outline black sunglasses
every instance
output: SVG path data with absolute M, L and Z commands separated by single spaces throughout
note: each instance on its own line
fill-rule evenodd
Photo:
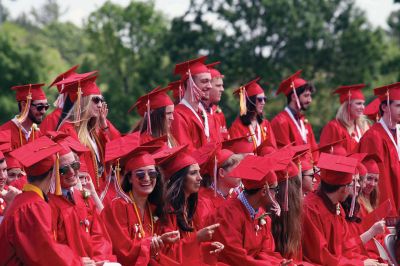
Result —
M 80 162 L 76 161 L 74 162 L 71 163 L 71 164 L 60 167 L 59 170 L 60 175 L 66 175 L 69 171 L 71 167 L 72 169 L 72 170 L 76 171 L 80 169 Z
M 267 101 L 267 97 L 264 96 L 264 97 L 261 96 L 256 98 L 258 102 L 266 102 Z
M 135 174 L 140 181 L 144 180 L 144 179 L 147 173 L 147 175 L 148 175 L 150 179 L 156 179 L 158 174 L 159 173 L 155 170 L 148 170 L 150 171 L 145 172 L 147 171 L 136 171 Z
M 31 106 L 34 106 L 39 112 L 43 110 L 43 108 L 46 112 L 49 108 L 51 106 L 48 104 L 35 104 L 31 103 Z
M 105 99 L 103 97 L 95 96 L 97 97 L 93 97 L 91 100 L 94 102 L 92 103 L 98 104 L 100 101 L 101 103 L 105 102 Z

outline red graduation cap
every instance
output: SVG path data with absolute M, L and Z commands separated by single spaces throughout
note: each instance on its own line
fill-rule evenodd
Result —
M 90 150 L 68 134 L 64 133 L 65 132 L 51 131 L 47 131 L 46 134 L 50 139 L 58 144 L 63 148 L 59 153 L 59 155 L 64 155 L 72 151 L 73 151 L 79 155 Z
M 269 172 L 279 170 L 280 166 L 276 161 L 276 159 L 265 157 L 261 157 L 252 155 L 248 155 L 229 173 L 229 177 L 241 178 L 245 189 L 255 189 L 262 188 L 266 183 L 270 184 L 276 182 L 276 176 L 272 174 L 268 174 Z
M 217 166 L 220 167 L 234 154 L 231 150 L 227 149 L 218 149 L 216 153 L 217 161 L 218 162 Z
M 168 135 L 163 135 L 163 136 L 156 138 L 153 139 L 149 141 L 145 142 L 140 145 L 144 146 L 158 146 L 163 148 L 169 146 L 167 145 L 168 141 Z
M 399 82 L 379 87 L 374 89 L 374 95 L 378 96 L 381 102 L 387 100 L 400 100 L 400 82 Z
M 81 91 L 82 95 L 82 96 L 97 95 L 101 95 L 101 92 L 99 88 L 95 82 L 98 76 L 93 76 L 91 77 L 77 78 L 66 79 L 56 84 L 57 86 L 60 85 L 64 84 L 64 89 L 60 92 L 63 93 L 68 93 L 69 96 L 72 102 L 78 101 L 79 97 Z
M 3 153 L 3 152 L 0 151 L 0 160 L 6 159 L 5 158 L 5 157 Z
M 123 165 L 125 169 L 125 171 L 135 170 L 139 168 L 151 165 L 156 165 L 156 163 L 152 155 L 150 155 L 161 147 L 157 146 L 140 146 L 135 148 L 130 152 L 128 154 L 121 158 L 121 165 Z
M 302 171 L 306 171 L 310 170 L 314 168 L 313 159 L 310 153 L 307 153 L 300 157 L 301 163 L 301 167 Z
M 5 155 L 7 166 L 7 170 L 14 168 L 18 168 L 22 169 L 22 167 L 19 161 L 13 157 L 8 154 Z
M 244 153 L 254 153 L 254 144 L 252 139 L 251 136 L 241 136 L 243 137 L 239 137 L 223 141 L 222 143 L 222 147 L 223 149 L 227 149 L 237 154 Z
M 170 88 L 170 87 L 163 88 L 157 87 L 147 94 L 142 96 L 138 98 L 135 104 L 131 106 L 129 110 L 128 109 L 128 113 L 130 112 L 135 108 L 137 108 L 139 115 L 143 117 L 145 113 L 149 110 L 151 111 L 159 108 L 164 107 L 171 105 L 174 105 L 172 101 L 166 92 L 171 89 Z
M 365 88 L 366 85 L 364 84 L 353 84 L 355 85 L 350 85 L 340 86 L 332 93 L 337 94 L 339 94 L 340 98 L 340 102 L 342 105 L 345 101 L 356 100 L 365 100 L 365 98 L 361 90 L 361 89 Z
M 283 81 L 281 83 L 276 93 L 277 96 L 280 93 L 282 93 L 286 95 L 287 96 L 292 92 L 298 88 L 306 84 L 308 82 L 301 78 L 300 77 L 302 70 L 299 70 L 293 74 Z
M 181 76 L 181 80 L 185 80 L 188 78 L 189 74 L 194 75 L 202 73 L 209 73 L 209 70 L 205 64 L 205 60 L 207 59 L 207 56 L 201 56 L 201 57 L 177 64 L 176 65 L 174 70 L 174 74 L 176 75 L 180 75 Z
M 140 132 L 135 132 L 118 138 L 113 140 L 106 143 L 105 152 L 105 162 L 109 162 L 117 160 L 117 159 L 125 156 L 131 151 L 136 148 L 140 145 Z
M 366 168 L 367 169 L 367 173 L 374 174 L 379 174 L 380 172 L 378 164 L 379 163 L 383 162 L 377 154 L 368 154 L 363 160 L 362 162 Z
M 342 138 L 344 139 L 337 140 L 329 143 L 323 144 L 320 143 L 318 148 L 311 151 L 312 153 L 316 151 L 318 151 L 321 153 L 328 153 L 342 155 L 346 156 L 347 154 L 346 150 L 343 155 L 343 148 L 341 144 L 342 141 L 346 140 L 346 138 Z
M 362 162 L 364 159 L 368 154 L 366 153 L 351 153 L 353 154 L 349 154 L 348 157 L 357 159 L 358 160 L 357 171 L 358 172 L 360 176 L 365 176 L 367 174 L 367 170 L 365 166 Z
M 249 97 L 264 93 L 264 91 L 261 87 L 257 82 L 262 78 L 258 77 L 253 80 L 249 82 L 243 86 L 237 89 L 232 93 L 235 95 L 241 96 L 240 95 L 241 91 L 244 89 L 246 93 L 247 97 Z
M 364 113 L 370 120 L 374 121 L 378 121 L 379 119 L 379 107 L 381 102 L 379 98 L 376 98 L 366 106 L 364 110 Z
M 167 148 L 162 150 L 155 154 L 154 153 L 154 157 L 158 165 L 162 168 L 165 180 L 169 180 L 175 173 L 184 168 L 193 164 L 196 164 L 197 162 L 193 157 L 188 154 L 187 149 L 188 145 L 178 146 L 179 147 Z
M 27 144 L 9 153 L 16 159 L 24 166 L 28 176 L 37 176 L 45 173 L 50 170 L 53 166 L 55 159 L 54 155 L 62 149 L 62 147 L 45 136 L 42 136 L 34 141 Z
M 45 94 L 42 88 L 45 84 L 43 83 L 39 83 L 41 84 L 31 84 L 15 86 L 11 87 L 11 89 L 16 91 L 16 98 L 17 102 L 23 101 L 27 101 L 30 96 L 32 101 L 37 100 L 45 100 L 47 99 Z
M 66 71 L 58 75 L 49 86 L 50 87 L 54 86 L 57 83 L 67 78 L 68 78 L 74 74 L 76 74 L 75 70 L 80 66 L 78 65 L 76 65 Z M 58 91 L 60 92 L 62 88 L 62 86 L 57 86 Z
M 208 68 L 210 72 L 211 76 L 211 78 L 224 78 L 224 74 L 223 76 L 216 68 L 215 70 L 215 66 L 220 64 L 222 62 L 218 61 L 210 64 L 205 65 L 208 67 Z
M 358 159 L 342 156 L 329 154 L 325 153 L 321 153 L 317 166 L 321 169 L 321 179 L 325 182 L 331 185 L 343 185 L 350 184 L 353 178 L 353 174 L 355 174 L 358 163 Z
M 176 80 L 178 81 L 170 82 L 168 85 L 173 93 L 173 98 L 175 102 L 180 102 L 184 95 L 184 86 L 181 80 Z

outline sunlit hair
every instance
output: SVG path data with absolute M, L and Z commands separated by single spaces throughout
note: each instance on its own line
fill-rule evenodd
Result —
M 99 122 L 97 117 L 92 117 L 91 114 L 92 98 L 98 95 L 90 95 L 81 97 L 80 106 L 80 121 L 76 121 L 77 116 L 78 106 L 76 101 L 60 125 L 59 128 L 65 123 L 74 123 L 75 128 L 79 139 L 82 144 L 93 149 L 93 148 L 89 140 L 90 136 L 90 132 L 94 130 L 99 126 Z
M 300 256 L 302 233 L 301 223 L 302 217 L 302 204 L 303 206 L 301 187 L 300 181 L 298 177 L 293 177 L 288 179 L 288 202 L 289 210 L 281 212 L 280 217 L 272 213 L 272 232 L 277 250 L 283 257 L 288 259 L 299 258 Z M 283 206 L 285 201 L 286 181 L 278 183 L 279 192 L 276 196 L 276 199 L 280 206 Z
M 345 101 L 339 108 L 336 115 L 336 119 L 344 126 L 345 126 L 348 132 L 353 125 L 353 121 L 348 120 L 350 116 L 349 113 L 349 101 Z M 361 130 L 361 134 L 363 134 L 368 130 L 369 126 L 368 121 L 365 115 L 361 115 L 360 117 L 355 120 L 355 121 L 357 125 L 360 129 Z M 350 101 L 351 104 L 354 101 Z

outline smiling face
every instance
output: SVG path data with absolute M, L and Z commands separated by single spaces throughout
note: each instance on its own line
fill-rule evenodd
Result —
M 211 82 L 211 74 L 209 73 L 201 73 L 193 76 L 193 80 L 198 88 L 199 88 L 201 92 L 200 97 L 203 100 L 208 101 L 210 98 L 210 90 L 212 89 Z
M 157 172 L 154 165 L 151 165 L 142 167 L 139 168 L 131 171 L 130 182 L 130 183 L 132 187 L 132 193 L 139 196 L 143 197 L 147 197 L 150 193 L 152 193 L 156 184 L 156 181 L 158 173 Z
M 377 187 L 379 180 L 379 174 L 368 173 L 366 177 L 364 179 L 362 191 L 364 195 L 370 195 L 373 190 Z
M 213 78 L 211 82 L 212 87 L 210 91 L 210 93 L 209 102 L 216 105 L 217 104 L 220 102 L 222 94 L 224 90 L 223 78 Z
M 199 191 L 200 187 L 200 183 L 202 179 L 201 175 L 200 174 L 200 168 L 198 164 L 197 163 L 189 166 L 188 174 L 187 174 L 185 178 L 184 189 L 185 195 L 189 196 L 190 195 Z
M 49 107 L 47 100 L 33 100 L 31 104 L 28 115 L 28 118 L 34 123 L 39 124 L 43 121 L 44 117 L 45 114 Z
M 356 99 L 358 100 L 352 100 L 350 103 L 350 108 L 349 106 L 350 112 L 350 114 L 353 119 L 357 119 L 362 116 L 364 112 L 365 106 L 364 107 L 365 102 L 364 100 L 360 100 Z
M 263 114 L 264 107 L 266 103 L 266 98 L 264 93 L 260 93 L 262 94 L 257 94 L 256 99 L 256 110 L 257 114 Z
M 71 152 L 64 155 L 60 156 L 60 170 L 61 168 L 65 169 L 64 171 L 60 171 L 60 175 L 61 187 L 67 189 L 76 185 L 78 181 L 78 177 L 79 169 L 73 169 L 72 165 L 78 162 L 76 156 L 72 153 L 74 152 Z

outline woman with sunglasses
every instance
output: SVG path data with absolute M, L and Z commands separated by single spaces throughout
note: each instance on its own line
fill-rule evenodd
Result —
M 267 99 L 263 89 L 256 82 L 261 78 L 257 78 L 236 90 L 234 92 L 240 99 L 240 115 L 235 120 L 229 130 L 230 139 L 244 136 L 248 136 L 250 142 L 252 142 L 254 146 L 254 151 L 262 142 L 266 141 L 269 146 L 276 148 L 276 141 L 269 121 L 263 118 L 264 111 L 263 110 Z
M 311 156 L 310 154 L 305 154 L 301 159 L 302 182 L 301 187 L 303 196 L 307 195 L 309 193 L 314 191 L 314 188 L 317 181 L 315 175 L 314 171 L 314 167 Z
M 116 261 L 116 257 L 112 254 L 112 243 L 104 224 L 91 197 L 88 197 L 76 188 L 80 166 L 79 160 L 77 155 L 88 151 L 87 149 L 76 140 L 68 141 L 61 139 L 56 142 L 63 148 L 59 153 L 59 158 L 57 163 L 59 168 L 55 170 L 60 182 L 58 188 L 57 180 L 54 194 L 49 194 L 49 202 L 52 212 L 52 228 L 53 234 L 57 242 L 68 246 L 79 256 L 85 258 L 85 265 L 93 265 L 101 262 L 110 261 Z
M 66 133 L 78 140 L 82 144 L 87 147 L 90 151 L 82 155 L 81 160 L 84 160 L 88 168 L 88 172 L 94 183 L 97 192 L 102 199 L 111 200 L 115 195 L 115 191 L 111 190 L 105 191 L 108 182 L 106 178 L 108 170 L 104 161 L 104 152 L 106 143 L 111 140 L 120 136 L 118 131 L 114 130 L 110 122 L 106 119 L 108 112 L 108 107 L 102 96 L 99 88 L 95 82 L 97 76 L 81 79 L 72 77 L 61 82 L 64 84 L 64 91 L 68 93 L 68 97 L 73 106 L 68 109 L 69 104 L 64 104 L 64 110 L 69 110 L 65 118 L 61 117 L 62 120 L 58 128 L 58 130 Z
M 161 223 L 166 221 L 163 197 L 163 183 L 160 175 L 155 167 L 155 162 L 153 158 L 149 153 L 149 147 L 138 147 L 132 151 L 125 157 L 121 158 L 121 162 L 124 167 L 124 173 L 121 185 L 122 190 L 118 190 L 118 196 L 105 207 L 102 214 L 113 243 L 113 248 L 119 262 L 123 265 L 146 265 L 156 263 L 156 260 L 163 260 L 158 251 L 165 245 L 171 244 L 179 240 L 179 233 L 176 231 L 167 232 L 158 236 L 159 227 Z
M 130 113 L 135 107 L 142 118 L 136 127 L 133 131 L 140 131 L 140 143 L 142 144 L 167 135 L 167 143 L 169 147 L 176 146 L 176 141 L 170 133 L 171 124 L 174 118 L 174 104 L 166 92 L 171 88 L 169 87 L 162 89 L 158 87 L 149 93 L 139 98 L 133 106 L 129 110 Z
M 167 245 L 162 249 L 162 253 L 174 261 L 183 265 L 194 265 L 215 264 L 217 259 L 214 255 L 220 252 L 224 247 L 221 243 L 213 241 L 213 235 L 219 224 L 215 224 L 199 229 L 194 227 L 193 220 L 196 209 L 198 198 L 198 192 L 200 188 L 200 183 L 202 179 L 200 175 L 200 168 L 196 160 L 187 153 L 187 145 L 169 149 L 165 149 L 154 155 L 159 162 L 164 179 L 167 180 L 166 187 L 167 217 L 168 223 L 162 227 L 162 231 L 169 231 L 178 230 L 180 233 L 180 241 L 172 245 Z

